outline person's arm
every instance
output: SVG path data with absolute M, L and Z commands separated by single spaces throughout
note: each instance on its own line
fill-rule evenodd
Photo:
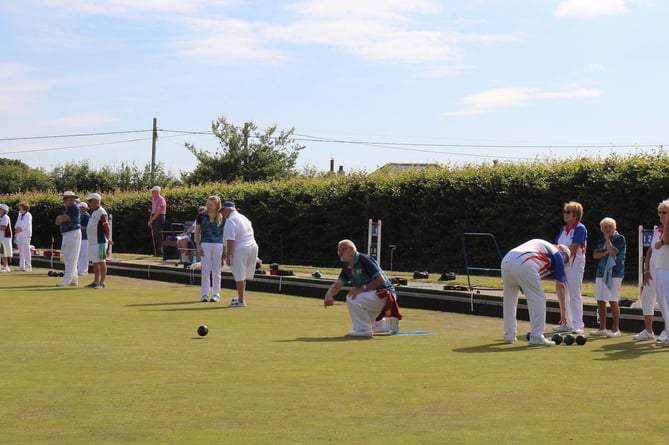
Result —
M 225 262 L 229 267 L 231 264 L 231 255 L 234 250 L 235 242 L 235 240 L 229 239 L 227 239 L 225 245 Z
M 106 214 L 102 214 L 101 217 L 102 225 L 105 236 L 106 239 L 109 245 L 114 245 L 113 240 L 109 237 L 111 236 L 110 231 L 109 225 Z
M 644 270 L 643 274 L 642 287 L 647 286 L 653 278 L 652 275 L 650 268 L 650 261 L 652 254 L 653 247 L 649 247 L 647 250 L 646 255 L 644 262 Z
M 195 230 L 194 240 L 197 252 L 200 257 L 203 257 L 203 252 L 201 246 L 201 225 L 197 223 Z
M 325 295 L 324 302 L 324 307 L 326 307 L 334 305 L 334 296 L 338 294 L 341 290 L 344 284 L 343 280 L 338 279 L 330 286 Z

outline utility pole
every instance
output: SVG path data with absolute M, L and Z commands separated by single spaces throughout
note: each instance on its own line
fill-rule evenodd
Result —
M 153 118 L 153 122 L 152 143 L 152 153 L 150 171 L 150 178 L 152 184 L 154 180 L 155 166 L 156 151 L 157 131 L 157 118 Z

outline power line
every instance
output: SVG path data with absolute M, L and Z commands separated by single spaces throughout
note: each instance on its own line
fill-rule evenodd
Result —
M 105 132 L 93 133 L 73 134 L 57 135 L 35 136 L 22 137 L 4 138 L 0 138 L 0 141 L 33 140 L 45 139 L 68 138 L 76 137 L 95 136 L 113 135 L 124 134 L 128 134 L 144 132 L 150 132 L 153 130 L 127 130 L 129 131 Z

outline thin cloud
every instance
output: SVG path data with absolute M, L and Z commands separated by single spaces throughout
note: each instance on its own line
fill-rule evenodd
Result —
M 446 113 L 447 116 L 473 115 L 481 114 L 501 109 L 522 106 L 532 101 L 543 100 L 565 99 L 583 97 L 594 97 L 602 95 L 603 91 L 592 89 L 582 89 L 552 92 L 534 88 L 500 88 L 486 91 L 465 97 L 460 100 L 459 104 L 464 106 L 463 110 Z
M 556 16 L 568 18 L 590 18 L 604 16 L 624 14 L 629 11 L 625 4 L 624 0 L 565 0 L 560 3 L 556 12 Z

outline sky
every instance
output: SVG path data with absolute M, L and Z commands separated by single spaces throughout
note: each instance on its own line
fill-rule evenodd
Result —
M 171 173 L 191 172 L 198 164 L 185 142 L 215 155 L 220 143 L 211 133 L 211 122 L 222 116 L 239 127 L 250 120 L 262 130 L 276 124 L 279 130 L 294 130 L 294 138 L 305 147 L 299 154 L 297 170 L 328 170 L 332 159 L 337 170 L 370 172 L 387 163 L 435 163 L 452 165 L 651 153 L 667 144 L 669 89 L 664 86 L 669 68 L 669 41 L 665 34 L 669 2 L 660 0 L 301 0 L 286 1 L 200 0 L 0 0 L 0 156 L 49 170 L 67 163 L 88 162 L 91 167 L 134 165 L 142 168 L 152 160 L 151 128 L 155 117 L 158 129 L 155 157 Z

